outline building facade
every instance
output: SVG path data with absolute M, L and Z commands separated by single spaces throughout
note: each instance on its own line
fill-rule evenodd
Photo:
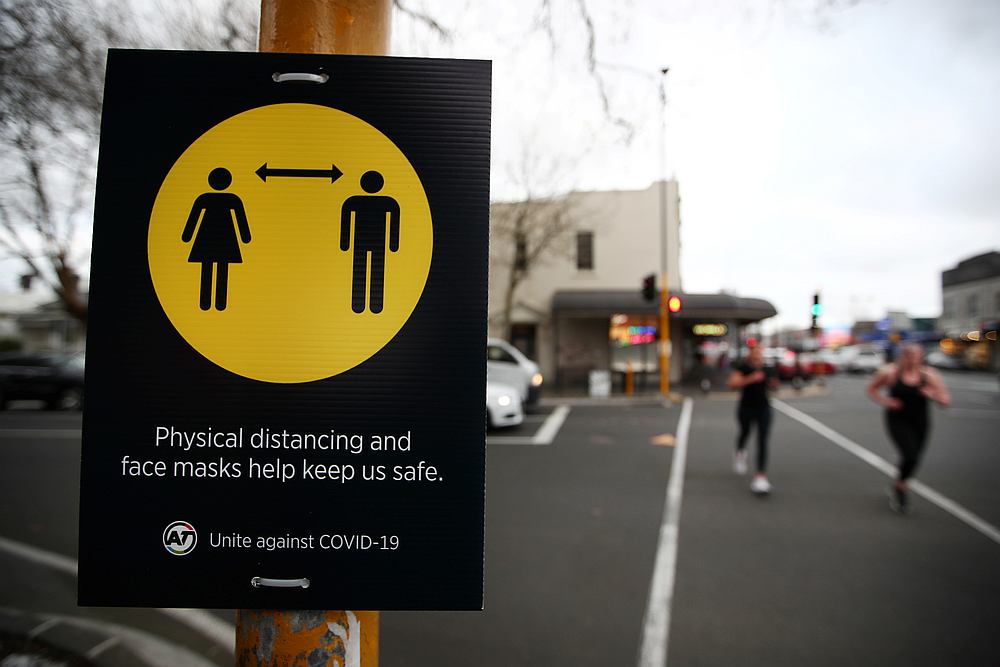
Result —
M 738 345 L 739 327 L 776 314 L 768 302 L 725 295 L 687 295 L 682 288 L 679 191 L 676 180 L 656 182 L 642 191 L 573 192 L 557 201 L 497 203 L 492 209 L 489 334 L 507 338 L 540 365 L 549 385 L 565 388 L 582 386 L 591 370 L 632 371 L 646 376 L 658 374 L 658 299 L 645 300 L 640 292 L 645 277 L 655 275 L 657 287 L 663 284 L 661 265 L 665 255 L 668 291 L 682 298 L 682 311 L 671 317 L 671 381 L 680 381 L 693 366 L 700 346 L 710 339 Z M 539 239 L 551 242 L 546 252 L 535 253 Z
M 948 335 L 956 336 L 973 331 L 982 331 L 988 328 L 990 324 L 1000 321 L 1000 252 L 994 251 L 960 261 L 955 267 L 942 272 L 942 315 L 939 322 L 939 328 Z
M 1000 369 L 1000 355 L 997 338 L 1000 327 L 1000 252 L 993 251 L 962 260 L 953 268 L 942 272 L 942 314 L 937 327 L 946 337 L 943 344 L 961 354 L 969 366 L 984 368 Z

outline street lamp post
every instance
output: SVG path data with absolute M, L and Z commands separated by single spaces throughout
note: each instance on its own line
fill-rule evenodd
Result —
M 661 160 L 660 169 L 661 264 L 661 283 L 659 308 L 660 326 L 660 341 L 659 345 L 660 365 L 660 392 L 665 398 L 670 392 L 670 333 L 668 307 L 669 292 L 668 277 L 668 221 L 666 167 L 666 76 L 670 67 L 665 67 L 660 70 L 661 75 L 660 82 L 661 118 L 660 156 Z

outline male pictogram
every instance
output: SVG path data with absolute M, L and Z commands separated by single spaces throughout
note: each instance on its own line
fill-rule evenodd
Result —
M 203 193 L 195 199 L 182 234 L 182 241 L 186 243 L 195 237 L 187 262 L 201 263 L 200 309 L 207 310 L 211 309 L 212 299 L 213 265 L 215 266 L 215 309 L 222 311 L 227 307 L 228 267 L 229 263 L 243 263 L 239 242 L 246 244 L 252 240 L 243 203 L 236 194 L 223 192 L 232 182 L 232 175 L 227 169 L 219 167 L 212 170 L 208 177 L 208 183 L 216 192 Z M 239 233 L 238 241 L 236 227 Z
M 388 248 L 392 253 L 399 250 L 399 229 L 400 209 L 396 200 L 391 197 L 376 194 L 383 188 L 384 177 L 378 171 L 367 171 L 361 176 L 360 185 L 367 194 L 350 196 L 342 205 L 340 246 L 342 251 L 350 251 L 352 239 L 352 217 L 354 255 L 352 281 L 352 308 L 355 313 L 365 312 L 367 298 L 369 310 L 374 314 L 383 311 L 386 240 L 388 222 Z

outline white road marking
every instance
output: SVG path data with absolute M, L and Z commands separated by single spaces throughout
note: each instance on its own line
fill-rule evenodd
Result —
M 235 626 L 202 610 L 161 608 L 156 610 L 199 632 L 230 652 L 235 654 Z M 0 551 L 70 575 L 74 577 L 78 576 L 78 562 L 74 559 L 0 536 Z
M 541 427 L 536 433 L 533 439 L 533 444 L 540 445 L 549 445 L 554 439 L 564 422 L 570 410 L 570 406 L 562 405 L 555 409 Z
M 782 413 L 810 428 L 840 447 L 859 458 L 891 478 L 896 477 L 897 468 L 881 457 L 837 432 L 805 413 L 779 400 L 774 400 L 773 405 Z M 930 487 L 918 481 L 910 481 L 911 490 L 968 525 L 996 543 L 1000 545 L 1000 530 L 966 508 Z
M 78 576 L 78 564 L 76 560 L 62 555 L 43 550 L 33 546 L 5 538 L 0 535 L 0 550 L 15 556 L 59 571 L 74 577 Z
M 86 652 L 85 657 L 90 660 L 93 660 L 105 651 L 120 643 L 120 640 L 116 637 L 112 636 L 94 646 Z
M 677 429 L 677 443 L 674 450 L 657 550 L 642 634 L 638 663 L 639 667 L 665 667 L 667 657 L 672 603 L 675 579 L 681 507 L 688 441 L 693 404 L 692 399 L 685 397 Z
M 548 445 L 552 443 L 570 411 L 570 407 L 566 405 L 560 405 L 546 417 L 544 422 L 535 434 L 530 436 L 487 436 L 487 445 L 522 445 L 533 446 Z
M 44 632 L 58 625 L 59 621 L 53 618 L 49 618 L 33 628 L 28 632 L 27 637 L 30 639 L 34 639 Z

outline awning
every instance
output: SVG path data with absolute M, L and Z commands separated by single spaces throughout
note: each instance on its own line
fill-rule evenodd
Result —
M 609 317 L 614 314 L 647 314 L 654 315 L 658 313 L 658 302 L 645 301 L 638 288 L 634 290 L 559 290 L 553 295 L 552 310 L 555 315 L 580 318 Z M 763 299 L 742 297 L 726 294 L 704 294 L 678 293 L 682 301 L 682 312 L 670 315 L 673 320 L 719 320 L 734 321 L 740 324 L 754 323 L 778 314 L 773 305 Z

